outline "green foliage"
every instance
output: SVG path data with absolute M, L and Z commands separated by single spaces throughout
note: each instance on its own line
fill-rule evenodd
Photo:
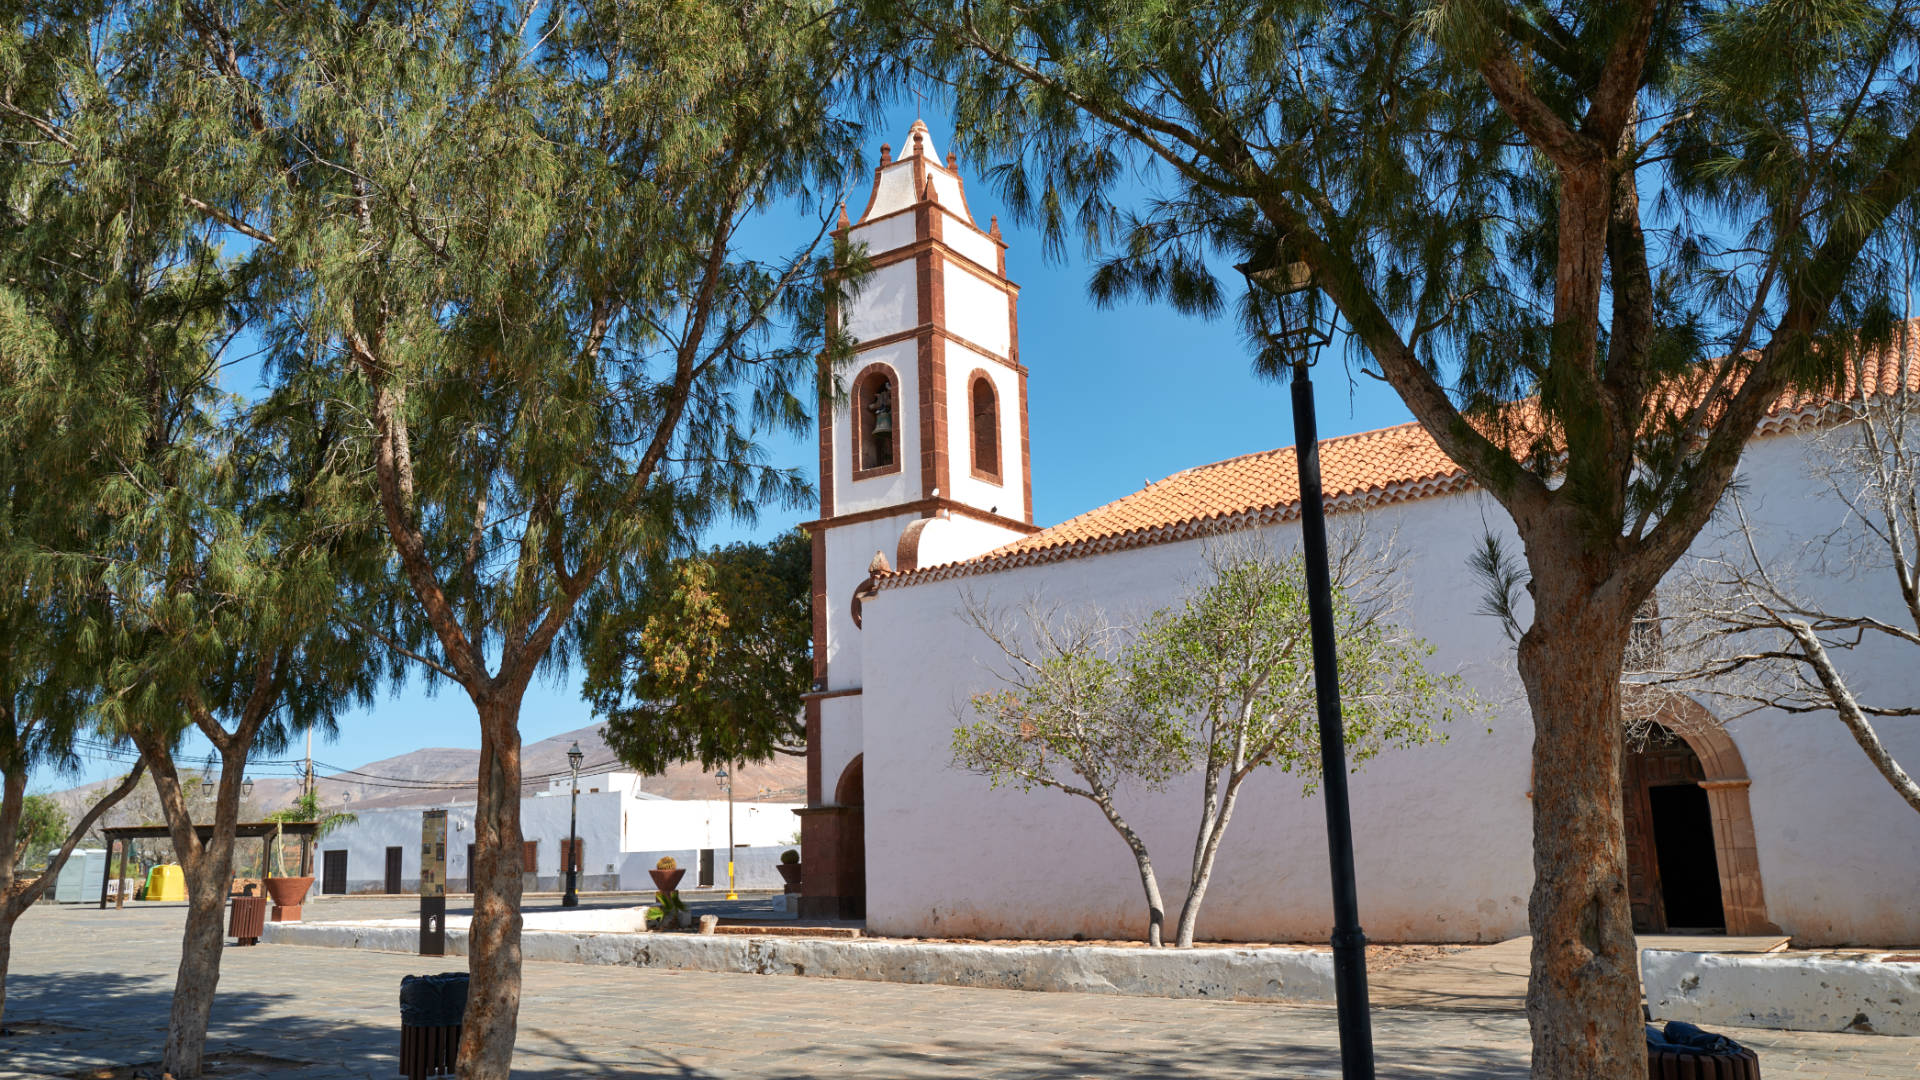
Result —
M 1261 371 L 1278 376 L 1292 356 L 1268 332 L 1282 316 L 1319 318 L 1345 342 L 1348 362 L 1391 383 L 1441 445 L 1487 489 L 1545 530 L 1549 504 L 1563 538 L 1632 566 L 1633 589 L 1647 591 L 1709 516 L 1757 419 L 1785 388 L 1835 386 L 1847 355 L 1887 340 L 1899 289 L 1891 269 L 1916 240 L 1911 212 L 1920 182 L 1920 88 L 1908 70 L 1920 40 L 1920 12 L 1896 0 L 1683 5 L 1319 0 L 1212 0 L 1175 6 L 1118 0 L 950 5 L 915 0 L 869 0 L 861 6 L 880 55 L 904 55 L 955 87 L 959 145 L 985 160 L 1014 211 L 1041 226 L 1053 250 L 1077 240 L 1100 260 L 1090 290 L 1104 304 L 1139 295 L 1207 316 L 1236 311 Z M 1318 288 L 1284 298 L 1219 273 L 1229 264 L 1258 276 L 1299 262 Z
M 687 906 L 677 890 L 656 892 L 656 902 L 663 917 L 671 917 L 687 910 Z
M 811 547 L 806 533 L 794 529 L 768 544 L 739 543 L 671 561 L 659 560 L 617 594 L 605 593 L 590 610 L 582 648 L 586 674 L 583 693 L 606 722 L 603 735 L 625 763 L 646 772 L 658 772 L 677 761 L 696 760 L 707 766 L 765 760 L 776 752 L 797 753 L 806 740 L 801 704 L 811 680 Z
M 29 794 L 23 799 L 21 817 L 15 842 L 17 867 L 43 864 L 48 854 L 59 847 L 65 840 L 69 823 L 64 811 L 52 796 L 44 794 Z
M 351 812 L 325 810 L 320 804 L 317 792 L 307 791 L 301 793 L 291 805 L 265 815 L 263 820 L 277 822 L 316 822 L 318 826 L 314 835 L 316 839 L 324 837 L 343 826 L 357 821 L 357 815 Z
M 797 850 L 789 849 L 781 853 L 780 863 L 790 865 L 798 864 L 801 860 L 800 854 Z
M 1303 557 L 1297 552 L 1280 557 L 1260 549 L 1213 551 L 1207 581 L 1179 606 L 1155 613 L 1127 651 L 1127 679 L 1142 708 L 1182 727 L 1189 741 L 1184 754 L 1234 781 L 1265 765 L 1301 778 L 1303 795 L 1315 791 L 1321 765 Z M 1434 647 L 1408 633 L 1392 619 L 1391 595 L 1382 589 L 1388 568 L 1379 562 L 1361 568 L 1365 555 L 1350 549 L 1331 595 L 1343 722 L 1349 766 L 1356 770 L 1388 747 L 1417 745 L 1437 739 L 1435 725 L 1447 725 L 1467 698 L 1458 675 L 1432 673 L 1425 665 Z
M 1190 765 L 1191 745 L 1179 721 L 1144 707 L 1129 685 L 1126 632 L 1097 613 L 1048 610 L 1032 605 L 1013 617 L 995 617 L 976 606 L 968 608 L 974 624 L 1005 652 L 1010 661 L 1004 689 L 974 693 L 969 700 L 973 722 L 956 728 L 952 744 L 955 764 L 986 776 L 993 787 L 1007 785 L 1026 791 L 1042 786 L 1097 800 L 1108 797 L 1123 782 L 1130 781 L 1150 790 L 1161 785 Z

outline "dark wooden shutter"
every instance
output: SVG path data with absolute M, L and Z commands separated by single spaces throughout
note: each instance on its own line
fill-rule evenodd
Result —
M 538 874 L 538 840 L 533 840 L 523 841 L 522 874 Z

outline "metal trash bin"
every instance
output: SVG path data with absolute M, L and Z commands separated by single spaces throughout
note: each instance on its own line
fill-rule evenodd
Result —
M 413 1080 L 421 1080 L 428 1075 L 451 1074 L 455 1072 L 469 985 L 469 974 L 465 972 L 447 972 L 442 974 L 402 977 L 400 990 L 401 1028 L 400 1072 Z
M 237 940 L 239 945 L 248 946 L 256 944 L 263 932 L 268 906 L 267 897 L 235 896 L 231 900 L 229 935 Z
M 1761 1074 L 1755 1052 L 1724 1036 L 1708 1032 L 1685 1022 L 1671 1021 L 1662 1029 L 1650 1024 L 1645 1028 L 1648 1047 L 1648 1072 L 1650 1080 L 1759 1080 Z

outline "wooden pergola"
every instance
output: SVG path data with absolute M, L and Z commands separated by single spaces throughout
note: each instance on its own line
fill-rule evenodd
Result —
M 318 828 L 317 822 L 255 822 L 236 825 L 235 839 L 260 838 L 264 866 L 271 865 L 269 846 L 276 835 L 298 837 L 301 841 L 301 866 L 303 875 L 310 868 L 312 847 Z M 131 841 L 142 839 L 172 839 L 171 829 L 164 825 L 142 825 L 138 826 L 110 826 L 101 830 L 107 842 L 107 865 L 112 866 L 115 846 L 119 847 L 119 871 L 116 880 L 125 881 Z M 212 839 L 213 825 L 203 824 L 195 827 L 199 839 L 204 843 Z M 109 876 L 103 873 L 99 908 L 107 908 Z M 123 908 L 126 896 L 124 889 L 117 891 L 115 908 Z

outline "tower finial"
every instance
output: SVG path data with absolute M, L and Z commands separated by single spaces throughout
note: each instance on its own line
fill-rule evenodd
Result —
M 1001 235 L 997 220 L 997 215 L 990 215 L 990 226 L 988 232 L 989 236 L 998 239 Z
M 839 204 L 837 227 L 841 229 L 846 228 L 851 224 L 845 199 L 843 198 Z
M 891 162 L 891 145 L 887 143 L 883 143 L 880 152 L 880 164 L 883 166 Z

